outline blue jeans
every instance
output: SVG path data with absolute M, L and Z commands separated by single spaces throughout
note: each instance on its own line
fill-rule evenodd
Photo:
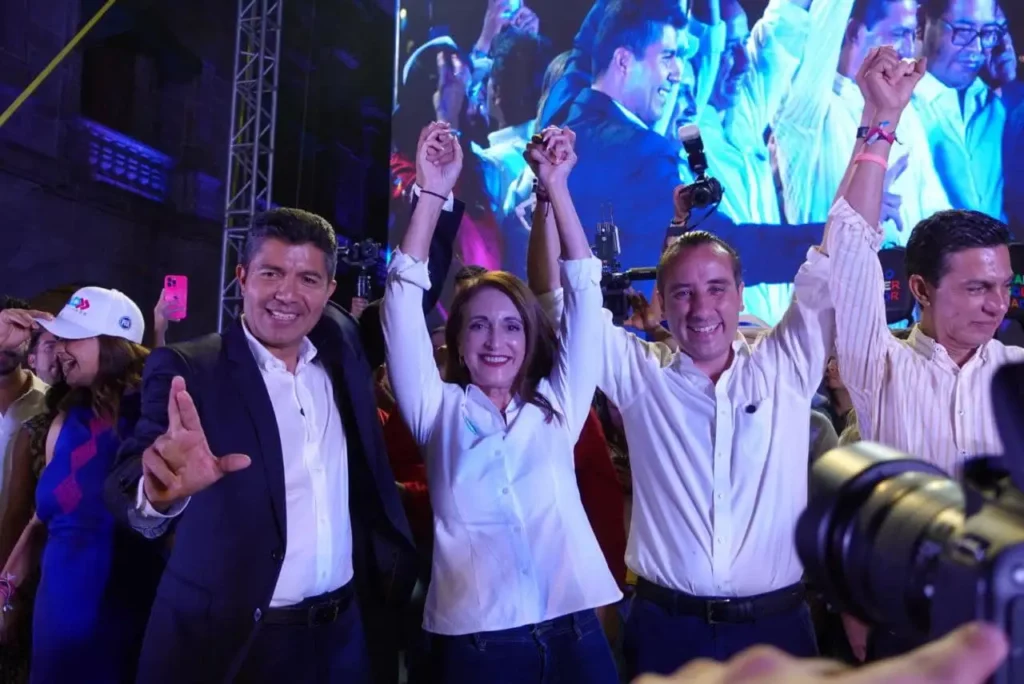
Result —
M 808 606 L 804 602 L 792 610 L 746 622 L 709 624 L 704 618 L 670 613 L 658 604 L 634 596 L 625 625 L 624 654 L 629 680 L 641 674 L 652 673 L 669 675 L 692 660 L 702 658 L 723 661 L 753 645 L 770 645 L 798 657 L 813 657 L 818 655 L 816 640 Z
M 434 681 L 438 684 L 576 684 L 618 684 L 618 676 L 612 654 L 600 624 L 593 610 L 587 610 L 536 624 L 505 630 L 461 636 L 430 635 Z

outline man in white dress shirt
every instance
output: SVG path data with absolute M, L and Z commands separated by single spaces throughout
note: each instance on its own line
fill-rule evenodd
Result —
M 372 390 L 372 378 L 355 319 L 328 301 L 335 288 L 336 237 L 325 219 L 295 209 L 273 209 L 253 221 L 237 271 L 243 297 L 243 316 L 222 333 L 155 350 L 147 362 L 142 387 L 142 415 L 107 481 L 107 504 L 123 521 L 151 539 L 173 531 L 174 541 L 149 619 L 139 665 L 139 679 L 148 683 L 235 681 L 245 683 L 391 681 L 397 674 L 395 608 L 407 600 L 415 579 L 414 547 L 385 451 Z
M 992 50 L 1002 43 L 1005 26 L 999 22 L 996 0 L 923 0 L 922 7 L 926 22 L 923 34 L 922 54 L 928 59 L 927 73 L 915 90 L 913 103 L 927 132 L 934 162 L 953 208 L 981 211 L 995 218 L 1004 219 L 1002 142 L 1007 113 L 1002 100 L 982 79 L 980 74 Z
M 659 262 L 657 283 L 670 329 L 681 351 L 673 352 L 664 344 L 646 342 L 607 321 L 593 351 L 599 387 L 620 411 L 630 449 L 634 497 L 626 561 L 639 580 L 626 625 L 625 650 L 629 675 L 647 672 L 669 673 L 695 658 L 726 659 L 749 646 L 766 642 L 798 656 L 816 655 L 816 644 L 801 585 L 802 569 L 794 545 L 795 523 L 806 502 L 810 407 L 833 342 L 832 310 L 828 295 L 828 266 L 814 248 L 796 277 L 794 299 L 782 322 L 751 347 L 738 332 L 743 293 L 742 270 L 737 253 L 717 236 L 701 231 L 687 233 L 672 242 Z M 557 310 L 558 292 L 550 305 Z

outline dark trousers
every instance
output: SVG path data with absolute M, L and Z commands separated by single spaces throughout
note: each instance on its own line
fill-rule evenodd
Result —
M 280 684 L 286 682 L 309 684 L 369 684 L 371 680 L 370 662 L 358 604 L 353 592 L 349 591 L 341 603 L 336 619 L 326 624 L 271 624 L 265 621 L 260 624 L 238 676 L 234 681 L 240 684 Z M 302 602 L 295 608 L 299 609 L 316 604 L 323 597 L 316 597 Z
M 893 632 L 883 627 L 872 627 L 868 634 L 867 651 L 867 661 L 872 662 L 905 654 L 927 643 L 927 638 L 912 637 Z
M 629 679 L 645 673 L 671 674 L 692 660 L 702 658 L 723 661 L 753 645 L 770 645 L 798 657 L 813 657 L 818 654 L 815 636 L 808 606 L 804 602 L 794 609 L 744 622 L 708 624 L 706 618 L 672 613 L 656 603 L 634 596 L 625 625 L 624 653 Z
M 437 684 L 618 684 L 618 676 L 612 654 L 600 624 L 593 610 L 587 610 L 533 625 L 499 631 L 460 636 L 430 635 L 430 644 L 433 680 Z

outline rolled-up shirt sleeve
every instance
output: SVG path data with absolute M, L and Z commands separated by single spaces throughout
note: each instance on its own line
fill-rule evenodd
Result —
M 381 314 L 387 357 L 388 376 L 401 414 L 417 442 L 422 445 L 428 440 L 440 409 L 443 391 L 443 384 L 433 356 L 433 350 L 422 307 L 422 297 L 431 285 L 426 262 L 418 260 L 397 250 L 389 266 Z
M 883 273 L 877 254 L 883 238 L 882 230 L 867 223 L 842 197 L 835 204 L 830 213 L 825 244 L 829 266 L 829 289 L 835 307 L 837 356 L 841 375 L 856 407 L 866 407 L 879 390 L 886 356 L 895 342 L 888 328 L 885 310 Z
M 559 351 L 551 382 L 566 413 L 567 423 L 574 440 L 578 438 L 589 412 L 597 383 L 595 367 L 599 361 L 597 348 L 592 342 L 601 335 L 601 261 L 594 257 L 584 259 L 563 261 L 561 265 L 562 294 L 564 305 L 559 326 Z

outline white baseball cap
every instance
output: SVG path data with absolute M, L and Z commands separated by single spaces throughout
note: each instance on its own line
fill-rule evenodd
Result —
M 36 319 L 40 326 L 58 338 L 73 340 L 84 339 L 101 335 L 121 338 L 141 345 L 145 329 L 143 315 L 138 306 L 124 294 L 116 290 L 94 287 L 85 287 L 76 291 L 62 310 L 53 320 Z

